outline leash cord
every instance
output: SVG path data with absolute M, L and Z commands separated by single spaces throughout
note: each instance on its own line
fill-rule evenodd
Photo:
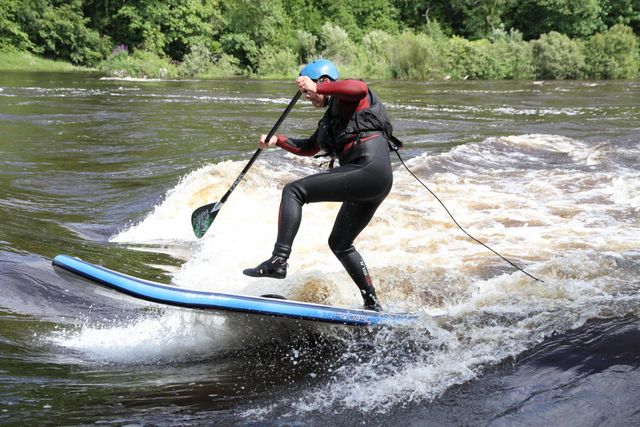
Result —
M 457 221 L 446 206 L 436 194 L 414 174 L 404 161 L 400 155 L 397 148 L 395 149 L 391 148 L 395 152 L 402 164 L 409 173 L 438 201 L 458 228 L 472 240 L 489 250 L 515 268 L 529 277 L 539 282 L 544 283 L 544 281 L 532 275 L 493 249 L 489 246 L 473 236 L 464 229 Z

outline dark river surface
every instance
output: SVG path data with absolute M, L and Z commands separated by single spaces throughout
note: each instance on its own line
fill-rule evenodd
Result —
M 441 206 L 394 160 L 394 189 L 355 244 L 364 255 L 386 310 L 421 313 L 416 327 L 382 329 L 276 330 L 230 323 L 212 314 L 125 302 L 93 286 L 72 284 L 51 269 L 51 257 L 63 253 L 146 279 L 196 289 L 254 295 L 277 292 L 291 299 L 358 308 L 357 290 L 325 244 L 339 205 L 328 203 L 307 205 L 286 280 L 254 280 L 241 273 L 269 256 L 275 238 L 280 191 L 287 182 L 320 170 L 322 159 L 298 158 L 275 149 L 263 154 L 228 201 L 204 239 L 194 238 L 188 218 L 196 207 L 220 199 L 255 150 L 258 136 L 269 131 L 296 91 L 293 81 L 154 81 L 106 80 L 92 74 L 1 73 L 0 81 L 0 424 L 66 425 L 640 425 L 640 81 L 581 82 L 370 82 L 389 108 L 407 165 L 435 192 L 470 233 L 545 281 L 537 282 L 514 269 L 458 230 Z M 311 133 L 322 113 L 302 100 L 280 128 L 283 134 L 302 137 Z

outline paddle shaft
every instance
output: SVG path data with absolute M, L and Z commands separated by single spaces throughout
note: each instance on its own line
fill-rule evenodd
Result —
M 258 148 L 231 186 L 221 199 L 219 203 L 223 205 L 234 190 L 259 156 L 263 150 L 262 148 Z M 297 92 L 268 134 L 265 140 L 267 143 L 273 137 L 279 127 L 285 119 L 302 94 L 301 90 Z

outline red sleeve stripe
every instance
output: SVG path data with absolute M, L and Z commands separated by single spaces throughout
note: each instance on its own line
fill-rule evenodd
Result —
M 303 149 L 291 143 L 291 142 L 286 136 L 282 135 L 277 135 L 277 141 L 276 145 L 283 149 L 296 155 L 303 156 L 310 156 L 314 155 L 320 151 L 319 149 L 315 148 Z

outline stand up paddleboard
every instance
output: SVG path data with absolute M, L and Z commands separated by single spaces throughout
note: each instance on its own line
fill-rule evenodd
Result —
M 53 266 L 92 283 L 138 299 L 165 305 L 222 313 L 227 312 L 243 313 L 249 316 L 271 317 L 356 326 L 396 326 L 413 324 L 418 318 L 417 314 L 387 313 L 356 309 L 351 309 L 299 302 L 270 297 L 256 297 L 186 289 L 162 284 L 127 275 L 66 255 L 57 255 L 52 262 Z

